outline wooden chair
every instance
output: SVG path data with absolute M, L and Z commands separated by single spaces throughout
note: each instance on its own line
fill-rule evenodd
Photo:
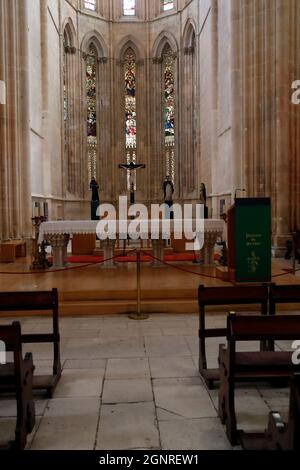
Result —
M 0 311 L 4 312 L 45 311 L 52 311 L 53 321 L 53 332 L 45 334 L 22 334 L 22 344 L 41 343 L 53 343 L 54 356 L 53 363 L 53 374 L 48 376 L 34 376 L 33 387 L 36 390 L 46 390 L 49 397 L 52 397 L 56 386 L 61 376 L 62 369 L 61 365 L 60 354 L 59 316 L 58 307 L 58 292 L 56 288 L 51 291 L 41 292 L 12 292 L 0 293 Z
M 219 415 L 222 423 L 226 425 L 226 430 L 228 438 L 233 445 L 237 444 L 238 440 L 238 436 L 235 409 L 235 384 L 238 382 L 251 382 L 266 381 L 277 382 L 284 379 L 288 380 L 291 374 L 300 371 L 300 366 L 292 364 L 292 352 L 286 351 L 268 351 L 246 352 L 236 352 L 236 343 L 240 341 L 275 340 L 291 340 L 300 339 L 300 316 L 255 316 L 229 315 L 227 322 L 227 334 L 228 346 L 220 345 L 219 357 L 220 373 L 219 408 Z
M 205 313 L 206 306 L 217 306 L 240 305 L 260 305 L 262 315 L 268 315 L 268 301 L 269 293 L 267 285 L 259 286 L 218 287 L 206 287 L 200 284 L 198 292 L 199 312 L 199 371 L 204 379 L 209 389 L 213 389 L 214 382 L 220 379 L 219 369 L 208 369 L 206 355 L 206 338 L 219 337 L 225 337 L 227 332 L 226 327 L 222 328 L 216 328 L 210 329 L 206 328 Z M 260 344 L 262 349 L 268 349 L 268 344 L 264 342 Z
M 17 420 L 15 434 L 15 441 L 8 444 L 5 448 L 16 450 L 22 450 L 26 447 L 27 435 L 31 433 L 35 424 L 35 411 L 32 393 L 32 387 L 34 366 L 31 352 L 26 354 L 23 360 L 22 351 L 22 346 L 21 327 L 19 322 L 15 322 L 11 325 L 0 326 L 0 339 L 5 343 L 6 351 L 13 352 L 14 362 L 0 365 L 0 393 L 6 393 L 9 391 L 14 391 L 16 395 L 17 407 Z

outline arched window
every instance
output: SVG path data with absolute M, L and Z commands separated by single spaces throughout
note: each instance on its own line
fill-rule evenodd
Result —
M 85 9 L 87 9 L 92 11 L 96 11 L 96 0 L 84 0 L 84 5 Z
M 125 84 L 124 88 L 125 92 L 125 128 L 126 150 L 127 163 L 130 164 L 130 162 L 136 163 L 137 134 L 136 95 L 136 56 L 132 48 L 128 48 L 124 57 L 124 74 Z M 132 183 L 134 184 L 136 190 L 136 180 L 135 175 L 131 175 L 135 178 L 132 182 L 130 176 L 130 170 L 127 175 L 128 191 Z
M 134 16 L 136 13 L 136 0 L 123 0 L 123 12 L 124 16 Z
M 162 0 L 162 7 L 163 11 L 168 11 L 174 9 L 175 4 L 174 0 Z
M 164 100 L 164 139 L 165 147 L 166 169 L 166 176 L 170 176 L 174 184 L 175 179 L 175 108 L 175 60 L 174 55 L 169 45 L 166 45 L 163 51 L 163 66 Z
M 97 149 L 98 145 L 97 132 L 97 57 L 97 51 L 95 46 L 92 43 L 89 47 L 86 62 L 86 88 L 87 110 L 87 148 L 89 181 L 97 176 Z

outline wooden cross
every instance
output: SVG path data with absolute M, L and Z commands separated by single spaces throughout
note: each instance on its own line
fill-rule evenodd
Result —
M 132 175 L 132 171 L 133 172 L 140 169 L 145 169 L 147 165 L 143 164 L 137 164 L 133 162 L 130 162 L 130 164 L 119 164 L 119 169 L 123 169 L 127 171 L 130 171 L 130 175 Z M 132 205 L 135 204 L 135 185 L 130 176 L 131 183 L 130 184 L 130 202 Z

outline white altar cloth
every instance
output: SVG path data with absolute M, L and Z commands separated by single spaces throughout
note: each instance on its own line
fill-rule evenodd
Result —
M 39 243 L 47 239 L 47 236 L 52 235 L 64 235 L 85 234 L 94 234 L 102 235 L 97 232 L 99 221 L 92 221 L 86 220 L 84 221 L 55 221 L 45 222 L 41 224 L 39 234 Z M 145 239 L 156 239 L 160 238 L 168 240 L 169 234 L 163 230 L 162 220 L 157 220 L 140 220 L 141 230 L 139 234 L 139 238 Z M 205 233 L 213 233 L 217 232 L 221 235 L 223 233 L 225 222 L 219 219 L 206 219 L 202 221 Z M 195 220 L 182 220 L 182 226 L 184 231 L 185 223 L 190 227 L 192 227 L 193 233 L 189 229 L 185 235 L 192 240 L 192 235 L 198 232 L 196 228 L 196 224 Z M 151 232 L 151 223 L 157 223 L 159 228 L 159 233 L 155 228 L 152 234 Z M 118 238 L 124 237 L 124 233 L 120 232 L 117 224 L 116 234 Z M 173 233 L 175 228 L 175 224 L 173 220 L 170 221 L 171 233 Z M 143 230 L 143 223 L 148 223 L 148 230 Z M 127 227 L 132 223 L 132 221 L 127 221 Z M 123 225 L 126 221 L 121 221 Z M 109 233 L 110 237 L 113 234 Z M 203 231 L 201 227 L 200 232 Z
M 104 267 L 114 267 L 114 262 L 116 239 L 122 240 L 127 239 L 127 234 L 133 228 L 133 224 L 139 223 L 139 229 L 138 233 L 133 240 L 152 240 L 152 245 L 157 266 L 159 263 L 159 259 L 163 259 L 163 255 L 166 241 L 174 235 L 175 239 L 185 239 L 190 242 L 189 249 L 197 251 L 204 246 L 204 264 L 208 265 L 213 264 L 213 248 L 216 242 L 217 238 L 222 236 L 225 225 L 224 220 L 214 219 L 201 220 L 196 223 L 196 220 L 166 221 L 151 219 L 153 220 L 138 220 L 120 221 L 120 227 L 118 226 L 119 222 L 115 221 L 116 225 L 110 232 L 105 230 L 99 230 L 99 221 L 66 221 L 46 222 L 41 224 L 39 234 L 39 243 L 46 239 L 51 245 L 54 261 L 54 267 L 61 267 L 66 265 L 67 261 L 67 247 L 70 237 L 75 234 L 97 234 L 101 241 L 104 252 Z M 199 248 L 195 248 L 194 242 L 197 237 L 199 244 Z M 164 227 L 165 222 L 170 222 L 170 226 Z M 180 231 L 178 222 L 181 222 L 182 234 Z

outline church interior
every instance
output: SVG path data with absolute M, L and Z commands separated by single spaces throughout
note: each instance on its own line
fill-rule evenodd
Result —
M 0 447 L 16 450 L 80 450 L 113 451 L 300 450 L 300 130 L 300 0 L 0 0 Z M 192 226 L 178 237 L 175 223 L 181 219 Z M 170 233 L 165 237 L 163 220 L 169 222 Z M 130 237 L 130 227 L 136 227 L 137 237 Z M 158 225 L 146 225 L 149 218 Z

